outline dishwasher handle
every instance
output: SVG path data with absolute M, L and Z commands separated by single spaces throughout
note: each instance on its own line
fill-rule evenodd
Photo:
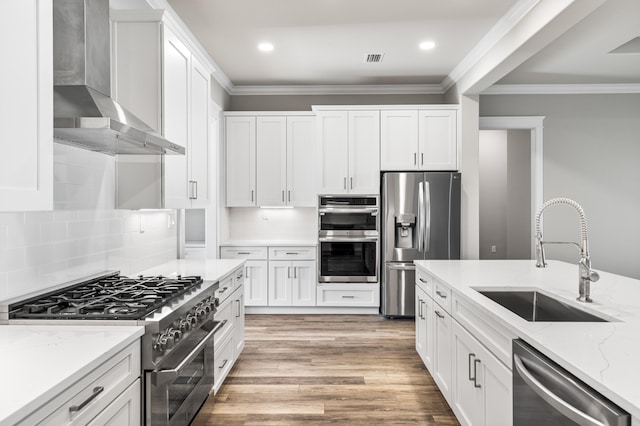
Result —
M 524 364 L 521 357 L 515 353 L 513 356 L 514 366 L 517 372 L 527 385 L 541 398 L 564 416 L 581 425 L 590 426 L 605 426 L 607 425 L 592 417 L 565 401 L 555 394 L 534 377 Z

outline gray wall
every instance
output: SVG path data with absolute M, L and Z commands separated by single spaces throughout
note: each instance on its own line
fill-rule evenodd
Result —
M 480 214 L 479 245 L 479 259 L 531 259 L 532 234 L 531 229 L 531 142 L 530 130 L 484 130 L 479 133 L 479 177 L 480 193 L 479 210 Z M 496 249 L 495 253 L 491 251 L 493 245 Z
M 638 188 L 640 177 L 640 94 L 621 94 L 617 95 L 485 95 L 480 97 L 480 116 L 547 116 L 544 120 L 544 200 L 556 197 L 568 197 L 582 204 L 588 221 L 591 256 L 594 268 L 640 279 L 640 264 L 636 247 L 640 237 L 640 195 Z M 547 239 L 579 241 L 579 222 L 575 210 L 566 206 L 554 206 L 544 212 L 544 234 Z M 579 252 L 573 247 L 558 248 L 549 246 L 547 253 L 548 258 L 576 262 Z M 601 281 L 597 285 L 607 285 Z
M 229 109 L 231 102 L 231 97 L 223 87 L 212 77 L 211 79 L 211 98 L 223 111 Z
M 239 95 L 231 96 L 230 108 L 226 109 L 232 111 L 310 111 L 312 105 L 358 105 L 413 104 L 438 104 L 443 103 L 443 95 L 431 95 L 417 94 L 415 95 L 290 95 L 286 96 L 256 95 Z

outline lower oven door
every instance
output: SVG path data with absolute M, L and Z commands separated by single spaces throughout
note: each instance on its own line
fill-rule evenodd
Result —
M 213 379 L 214 333 L 225 324 L 209 320 L 196 332 L 192 332 L 190 338 L 193 344 L 182 344 L 179 351 L 175 351 L 165 360 L 157 370 L 145 372 L 145 425 L 161 426 L 168 425 L 187 425 L 191 422 L 206 399 L 213 386 Z
M 320 252 L 319 273 L 318 282 L 338 282 L 343 283 L 378 282 L 378 238 L 334 238 L 328 237 L 319 239 Z

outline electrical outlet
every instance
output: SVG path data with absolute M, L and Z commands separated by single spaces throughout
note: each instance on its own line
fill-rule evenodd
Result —
M 497 247 L 494 245 L 492 245 L 491 248 L 491 253 L 496 253 L 497 251 Z

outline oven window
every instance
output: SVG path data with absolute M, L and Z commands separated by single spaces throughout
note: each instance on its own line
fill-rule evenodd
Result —
M 203 349 L 188 366 L 183 369 L 181 373 L 172 383 L 168 385 L 167 392 L 169 407 L 169 418 L 172 418 L 187 398 L 203 378 L 205 374 L 205 350 Z
M 320 216 L 320 229 L 329 231 L 332 230 L 367 230 L 376 231 L 376 217 L 369 213 L 354 213 L 326 213 Z
M 376 242 L 321 242 L 321 261 L 320 274 L 326 277 L 333 276 L 352 277 L 361 276 L 376 277 Z

